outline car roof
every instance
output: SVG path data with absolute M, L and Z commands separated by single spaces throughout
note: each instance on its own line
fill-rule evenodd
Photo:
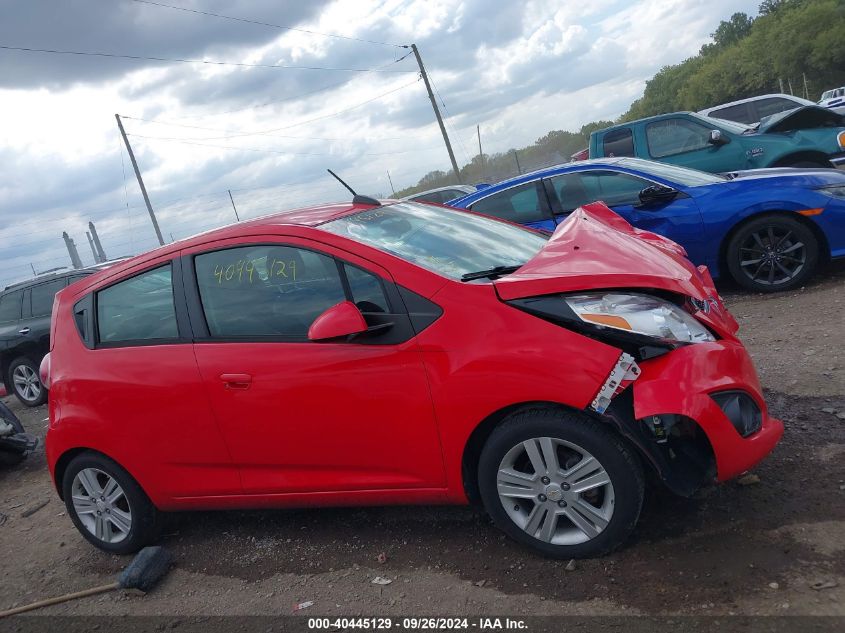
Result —
M 468 194 L 478 190 L 474 185 L 455 184 L 453 185 L 445 186 L 426 190 L 414 193 L 400 199 L 403 200 L 410 200 L 413 198 L 432 193 L 456 189 L 464 192 Z
M 105 269 L 89 271 L 97 274 L 91 277 L 96 282 L 103 278 L 104 273 L 110 276 L 131 268 L 141 262 L 172 254 L 183 249 L 213 241 L 260 232 L 274 233 L 277 228 L 286 226 L 313 227 L 357 212 L 376 208 L 375 205 L 359 203 L 348 202 L 321 205 L 272 213 L 256 218 L 233 223 L 190 236 L 122 260 Z M 399 200 L 382 200 L 383 204 L 396 203 Z
M 715 110 L 736 105 L 738 105 L 768 98 L 780 98 L 789 100 L 802 105 L 814 105 L 814 102 L 806 100 L 802 98 L 782 93 L 769 93 L 771 94 L 760 95 L 721 104 L 698 111 L 699 114 L 706 115 Z
M 95 266 L 81 268 L 63 268 L 60 270 L 51 270 L 41 273 L 34 277 L 15 282 L 6 286 L 0 292 L 0 294 L 12 291 L 24 289 L 41 283 L 76 275 L 86 275 L 94 273 L 98 270 Z

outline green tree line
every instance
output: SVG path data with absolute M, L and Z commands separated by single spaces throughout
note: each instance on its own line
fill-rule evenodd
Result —
M 622 122 L 674 111 L 696 110 L 747 97 L 784 91 L 803 96 L 806 85 L 809 98 L 816 101 L 823 90 L 845 85 L 845 0 L 763 0 L 756 17 L 740 12 L 721 22 L 698 54 L 678 64 L 664 67 L 647 81 L 644 92 L 616 122 Z M 588 146 L 590 132 L 615 123 L 610 121 L 597 121 L 586 125 L 576 132 L 555 129 L 528 146 L 474 158 L 459 170 L 464 183 L 494 182 L 531 170 L 568 161 L 572 154 Z M 434 171 L 425 175 L 417 184 L 396 193 L 400 197 L 427 189 L 454 184 L 455 178 L 451 171 Z

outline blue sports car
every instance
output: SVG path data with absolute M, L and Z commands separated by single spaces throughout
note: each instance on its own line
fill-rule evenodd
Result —
M 657 162 L 625 157 L 590 160 L 548 168 L 507 180 L 446 204 L 490 215 L 551 232 L 575 208 L 594 201 L 602 201 L 634 226 L 666 236 L 684 246 L 694 264 L 707 264 L 714 278 L 727 273 L 746 288 L 761 292 L 785 290 L 802 285 L 825 260 L 845 256 L 845 173 L 832 169 L 769 169 L 736 173 L 727 177 Z

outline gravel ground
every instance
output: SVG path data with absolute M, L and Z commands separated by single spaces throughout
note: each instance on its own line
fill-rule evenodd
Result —
M 754 472 L 760 482 L 745 486 L 735 482 L 702 491 L 693 499 L 680 499 L 651 490 L 635 535 L 622 550 L 604 558 L 579 562 L 570 570 L 564 562 L 541 559 L 503 537 L 478 509 L 461 507 L 342 509 L 181 514 L 170 516 L 163 541 L 175 554 L 176 566 L 163 583 L 146 597 L 120 591 L 45 609 L 42 613 L 82 615 L 162 614 L 184 616 L 201 615 L 289 614 L 297 602 L 314 601 L 302 614 L 438 615 L 499 614 L 527 615 L 570 614 L 845 615 L 845 345 L 845 272 L 834 270 L 803 290 L 774 296 L 744 295 L 726 288 L 724 298 L 742 325 L 741 334 L 755 358 L 772 412 L 787 423 L 783 443 Z M 108 582 L 130 561 L 95 550 L 76 533 L 50 483 L 42 450 L 17 467 L 0 471 L 0 535 L 3 569 L 0 579 L 0 609 Z M 7 399 L 30 432 L 44 436 L 47 408 L 26 410 Z M 376 575 L 391 579 L 390 585 L 372 584 Z M 22 515 L 45 501 L 46 505 L 26 518 Z

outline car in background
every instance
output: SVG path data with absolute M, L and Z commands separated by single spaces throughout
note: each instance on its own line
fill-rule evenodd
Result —
M 834 89 L 825 91 L 822 95 L 818 103 L 820 106 L 831 109 L 841 114 L 845 115 L 845 87 L 841 87 Z
M 402 198 L 402 200 L 418 202 L 431 202 L 440 204 L 444 204 L 451 200 L 467 195 L 476 191 L 478 187 L 470 185 L 453 185 L 442 187 L 424 191 Z
M 617 157 L 627 156 L 655 160 L 715 173 L 720 173 L 767 167 L 830 167 L 845 163 L 845 125 L 840 115 L 816 106 L 808 106 L 769 116 L 755 128 L 725 120 L 719 120 L 690 112 L 675 112 L 620 124 L 591 133 L 589 153 L 591 158 Z
M 541 230 L 553 231 L 573 210 L 595 201 L 602 201 L 637 228 L 663 235 L 682 245 L 693 263 L 706 265 L 715 278 L 727 275 L 751 291 L 766 292 L 791 289 L 804 284 L 824 261 L 845 256 L 845 174 L 838 170 L 775 169 L 745 172 L 733 179 L 696 170 L 634 158 L 610 158 L 584 161 L 548 168 L 505 181 L 453 202 L 453 206 L 516 222 Z
M 49 349 L 51 311 L 55 295 L 58 291 L 92 273 L 95 269 L 63 269 L 56 271 L 48 272 L 31 279 L 8 286 L 0 292 L 0 377 L 8 392 L 14 394 L 20 402 L 29 407 L 39 406 L 47 400 L 47 393 L 40 381 L 38 370 L 42 359 Z
M 817 105 L 814 102 L 790 95 L 777 93 L 764 95 L 738 100 L 698 111 L 702 115 L 740 123 L 751 126 L 755 125 L 768 116 L 800 107 Z

